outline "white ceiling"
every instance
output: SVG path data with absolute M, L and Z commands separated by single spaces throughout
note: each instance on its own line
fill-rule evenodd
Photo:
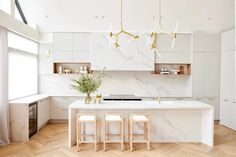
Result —
M 29 23 L 37 24 L 41 32 L 60 32 L 101 31 L 109 31 L 109 23 L 112 23 L 113 30 L 119 29 L 120 17 L 120 0 L 19 0 L 26 17 Z M 209 31 L 218 32 L 234 27 L 234 0 L 162 0 L 162 11 L 163 21 L 162 21 L 164 28 L 170 31 L 174 30 L 175 22 L 178 21 L 180 25 L 178 30 L 182 32 L 203 31 Z M 123 0 L 123 10 L 124 17 L 123 22 L 126 29 L 134 31 L 151 31 L 157 22 L 158 18 L 158 0 Z

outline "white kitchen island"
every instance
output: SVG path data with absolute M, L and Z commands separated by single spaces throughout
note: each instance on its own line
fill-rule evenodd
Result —
M 100 121 L 99 126 L 99 140 L 103 142 L 103 124 L 102 122 L 104 113 L 123 113 L 125 118 L 125 139 L 127 142 L 127 120 L 128 116 L 132 113 L 140 113 L 147 114 L 150 120 L 151 124 L 151 142 L 200 142 L 212 147 L 214 142 L 214 110 L 213 106 L 201 102 L 195 101 L 162 101 L 160 105 L 157 101 L 105 101 L 100 104 L 85 104 L 84 101 L 79 100 L 72 103 L 69 107 L 69 134 L 68 138 L 69 146 L 71 147 L 76 144 L 76 113 L 96 113 L 99 117 Z M 141 133 L 143 125 L 137 124 L 135 131 Z M 113 126 L 111 132 L 113 133 L 117 131 L 116 126 Z M 88 132 L 92 133 L 93 131 L 92 127 L 87 127 Z

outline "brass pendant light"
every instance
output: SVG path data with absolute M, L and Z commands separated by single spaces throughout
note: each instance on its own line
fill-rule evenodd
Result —
M 119 42 L 119 35 L 124 34 L 125 34 L 132 37 L 132 38 L 137 39 L 140 37 L 137 35 L 135 35 L 131 33 L 124 30 L 123 25 L 123 0 L 121 0 L 121 19 L 120 26 L 121 24 L 121 29 L 118 33 L 114 33 L 110 32 L 110 38 L 115 37 L 115 46 L 116 48 L 120 47 Z
M 172 49 L 174 46 L 176 37 L 176 33 L 178 28 L 178 23 L 176 23 L 176 25 L 174 33 L 168 32 L 163 30 L 165 29 L 162 28 L 162 24 L 161 22 L 162 18 L 161 11 L 161 0 L 159 0 L 159 20 L 158 27 L 159 25 L 159 30 L 155 32 L 155 27 L 154 30 L 151 34 L 151 38 L 153 38 L 153 41 L 151 45 L 151 49 L 157 49 L 157 41 L 158 35 L 163 34 L 165 34 L 171 36 L 173 38 L 172 43 Z

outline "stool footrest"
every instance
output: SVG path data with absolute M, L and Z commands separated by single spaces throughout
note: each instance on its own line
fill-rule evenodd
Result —
M 108 141 L 104 142 L 108 144 L 109 143 L 121 143 L 123 141 Z
M 78 141 L 79 144 L 88 143 L 94 143 L 94 141 Z
M 133 136 L 145 136 L 145 134 L 132 134 Z M 130 134 L 130 135 L 131 135 L 131 134 Z
M 94 134 L 80 134 L 81 138 L 82 137 L 95 136 Z
M 133 143 L 148 143 L 148 141 L 130 141 Z
M 122 136 L 119 134 L 105 134 L 105 136 Z

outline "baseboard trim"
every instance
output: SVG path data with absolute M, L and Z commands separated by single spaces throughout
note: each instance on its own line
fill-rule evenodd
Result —
M 50 119 L 48 123 L 51 124 L 68 124 L 68 119 Z

